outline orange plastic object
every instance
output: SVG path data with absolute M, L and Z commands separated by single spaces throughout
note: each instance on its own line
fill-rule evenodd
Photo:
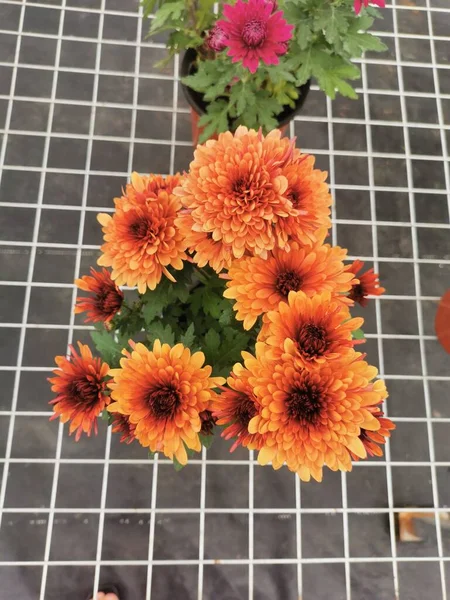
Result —
M 435 319 L 435 330 L 439 341 L 447 353 L 450 353 L 450 290 L 448 290 L 441 299 L 438 308 Z

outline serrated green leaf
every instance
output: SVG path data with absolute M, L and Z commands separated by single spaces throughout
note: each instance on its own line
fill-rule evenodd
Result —
M 347 83 L 346 79 L 356 79 L 360 77 L 360 72 L 357 66 L 347 61 L 342 56 L 332 55 L 320 50 L 315 52 L 313 56 L 312 69 L 313 74 L 316 78 L 320 87 L 330 98 L 334 99 L 336 95 L 336 90 L 345 96 L 356 99 L 357 95 L 351 86 Z
M 219 324 L 223 326 L 227 326 L 228 325 L 232 322 L 233 314 L 233 309 L 231 305 L 224 307 L 220 316 L 219 317 Z
M 141 4 L 143 8 L 143 14 L 144 18 L 148 18 L 152 13 L 154 9 L 154 8 L 158 2 L 158 0 L 141 0 Z
M 214 434 L 208 435 L 199 434 L 199 436 L 201 443 L 206 449 L 210 449 L 212 445 L 214 440 Z
M 365 335 L 363 330 L 362 329 L 358 329 L 353 331 L 352 332 L 352 338 L 356 340 L 363 340 L 365 339 Z
M 300 50 L 304 50 L 309 47 L 313 38 L 313 33 L 310 27 L 309 20 L 303 19 L 297 23 L 295 31 L 295 38 Z
M 194 323 L 191 323 L 186 331 L 180 338 L 180 342 L 185 346 L 190 348 L 193 346 L 195 339 L 195 327 Z
M 204 338 L 205 342 L 205 351 L 211 354 L 215 354 L 219 348 L 220 344 L 220 337 L 218 333 L 214 329 L 210 328 Z
M 366 15 L 354 19 L 345 37 L 343 46 L 345 51 L 352 57 L 359 57 L 366 51 L 374 51 L 378 52 L 385 51 L 388 47 L 378 38 L 364 31 L 373 24 L 373 19 Z
M 179 24 L 176 22 L 181 19 L 182 15 L 186 9 L 186 3 L 182 0 L 179 0 L 163 4 L 156 12 L 150 28 L 150 34 L 160 30 L 165 27 L 169 27 L 174 24 Z
M 205 141 L 215 134 L 227 131 L 229 128 L 228 116 L 229 104 L 226 100 L 217 100 L 210 103 L 207 110 L 207 113 L 200 118 L 198 122 L 199 126 L 204 128 L 200 138 L 200 143 Z
M 175 342 L 175 335 L 170 325 L 168 324 L 164 325 L 162 321 L 156 321 L 151 324 L 147 333 L 147 337 L 152 344 L 158 338 L 162 344 L 166 343 L 173 346 Z
M 110 367 L 113 367 L 117 365 L 121 357 L 122 347 L 115 341 L 113 332 L 109 332 L 103 329 L 104 330 L 91 331 L 90 335 L 98 351 L 101 355 L 104 361 L 107 362 Z

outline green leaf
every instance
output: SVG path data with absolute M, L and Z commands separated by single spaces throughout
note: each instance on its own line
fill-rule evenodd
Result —
M 109 427 L 112 423 L 114 418 L 113 414 L 104 409 L 101 414 L 101 419 L 107 423 Z
M 210 328 L 204 338 L 205 344 L 205 350 L 208 354 L 215 355 L 219 349 L 220 343 L 220 337 L 218 333 L 214 329 Z
M 194 343 L 195 339 L 195 327 L 194 323 L 191 323 L 185 333 L 180 337 L 180 341 L 184 346 L 188 347 L 192 347 Z
M 229 129 L 228 115 L 229 103 L 224 100 L 217 100 L 210 103 L 207 110 L 207 113 L 200 118 L 198 122 L 199 126 L 204 128 L 204 129 L 200 137 L 200 142 L 203 142 L 210 138 L 213 134 L 224 132 Z
M 91 331 L 90 335 L 98 351 L 101 355 L 104 361 L 107 362 L 110 367 L 114 367 L 118 365 L 121 357 L 121 352 L 123 348 L 114 338 L 114 332 L 109 332 L 104 329 L 95 331 Z
M 363 330 L 362 329 L 358 329 L 353 331 L 352 332 L 352 338 L 356 340 L 363 340 L 365 339 L 365 335 Z
M 173 458 L 173 463 L 175 471 L 179 472 L 180 471 L 187 465 L 183 465 L 180 463 L 179 462 L 175 456 Z
M 158 338 L 162 344 L 166 343 L 173 346 L 175 342 L 175 335 L 170 325 L 168 324 L 164 325 L 161 321 L 156 321 L 151 324 L 149 329 L 147 337 L 152 344 Z
M 220 316 L 219 317 L 219 324 L 223 326 L 227 326 L 228 325 L 232 322 L 233 314 L 233 309 L 230 303 L 228 303 L 228 306 L 225 306 Z
M 180 52 L 184 49 L 192 48 L 196 48 L 200 46 L 203 42 L 202 37 L 198 35 L 194 32 L 189 30 L 172 31 L 169 37 L 167 42 L 167 46 L 172 50 L 172 54 Z M 169 54 L 169 60 L 172 58 Z M 157 66 L 160 63 L 156 63 Z
M 208 435 L 199 434 L 199 436 L 201 443 L 206 449 L 210 449 L 212 445 L 214 440 L 214 434 Z
M 343 95 L 351 98 L 356 99 L 357 95 L 353 88 L 347 83 L 346 79 L 358 79 L 360 76 L 360 72 L 357 66 L 344 59 L 343 57 L 335 55 L 331 55 L 321 50 L 316 50 L 312 56 L 312 73 L 316 78 L 320 87 L 330 98 L 334 99 L 337 91 Z
M 144 18 L 148 18 L 153 12 L 154 8 L 158 2 L 158 0 L 141 0 L 141 4 L 143 8 L 143 14 Z
M 151 450 L 148 450 L 148 458 L 150 459 L 154 459 L 156 452 L 152 452 Z
M 156 12 L 150 28 L 150 32 L 153 33 L 160 30 L 165 27 L 171 28 L 175 25 L 179 25 L 178 21 L 180 20 L 186 8 L 186 3 L 182 0 L 179 0 L 163 4 Z
M 369 33 L 365 33 L 364 30 L 368 29 L 373 24 L 373 18 L 363 15 L 362 17 L 354 19 L 345 37 L 343 46 L 345 51 L 352 57 L 359 57 L 366 51 L 374 51 L 379 52 L 387 50 L 387 46 L 376 37 Z
M 308 20 L 302 20 L 297 23 L 295 33 L 295 38 L 300 49 L 301 50 L 306 50 L 310 45 L 312 41 L 314 35 L 310 27 Z

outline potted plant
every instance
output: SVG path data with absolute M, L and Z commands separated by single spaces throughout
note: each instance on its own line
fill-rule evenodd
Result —
M 216 2 L 209 0 L 142 0 L 145 16 L 150 17 L 154 11 L 149 34 L 167 33 L 168 57 L 184 51 L 181 68 L 183 90 L 191 108 L 194 144 L 224 131 L 233 130 L 242 125 L 267 132 L 274 128 L 286 126 L 303 105 L 309 89 L 311 78 L 315 79 L 320 89 L 333 99 L 337 93 L 354 99 L 358 96 L 349 81 L 360 79 L 360 70 L 351 60 L 360 57 L 366 51 L 383 51 L 387 48 L 379 39 L 368 32 L 379 12 L 372 4 L 384 7 L 384 0 L 232 0 Z M 216 5 L 219 9 L 217 15 L 213 10 Z
M 87 345 L 56 358 L 57 368 L 52 379 L 54 417 L 70 423 L 69 430 L 76 438 L 96 431 L 101 413 L 124 443 L 137 443 L 170 459 L 178 470 L 212 443 L 216 434 L 233 441 L 231 451 L 240 445 L 258 451 L 258 462 L 278 468 L 285 464 L 303 480 L 321 480 L 323 468 L 350 471 L 354 460 L 382 454 L 381 448 L 394 426 L 382 413 L 381 405 L 387 397 L 386 388 L 358 348 L 364 340 L 363 319 L 350 316 L 353 303 L 366 304 L 370 296 L 384 293 L 372 268 L 364 272 L 361 261 L 345 264 L 347 250 L 325 242 L 329 227 L 331 198 L 324 173 L 314 168 L 314 157 L 302 154 L 291 140 L 272 130 L 267 136 L 243 126 L 197 147 L 188 174 L 165 177 L 133 174 L 121 197 L 115 199 L 115 213 L 98 215 L 105 236 L 98 264 L 109 268 L 91 272 L 75 282 L 85 294 L 77 299 L 75 310 L 96 326 L 91 335 L 99 356 L 95 357 Z M 126 297 L 120 287 L 137 288 L 133 298 Z

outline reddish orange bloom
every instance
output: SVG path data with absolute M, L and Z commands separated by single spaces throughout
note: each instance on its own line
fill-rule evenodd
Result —
M 112 279 L 119 285 L 137 286 L 140 293 L 145 293 L 147 288 L 154 290 L 164 274 L 172 281 L 176 281 L 167 269 L 168 265 L 180 271 L 183 267 L 183 261 L 186 257 L 183 235 L 175 225 L 175 219 L 181 206 L 179 199 L 163 190 L 153 195 L 143 195 L 139 182 L 134 176 L 133 183 L 127 186 L 127 196 L 119 199 L 115 199 L 116 210 L 114 215 L 98 214 L 98 220 L 102 224 L 105 242 L 101 249 L 103 253 L 98 261 L 99 265 L 112 267 Z
M 274 359 L 281 358 L 285 352 L 293 356 L 301 368 L 311 369 L 315 368 L 329 360 L 340 358 L 351 350 L 356 343 L 352 338 L 352 332 L 362 326 L 364 319 L 351 317 L 348 307 L 338 300 L 333 298 L 329 292 L 324 292 L 309 298 L 302 292 L 290 292 L 287 303 L 281 301 L 277 311 L 272 311 L 267 314 L 266 324 L 264 328 L 264 336 L 268 345 L 273 348 L 271 354 Z
M 205 358 L 202 352 L 192 353 L 180 343 L 173 347 L 156 340 L 151 351 L 142 344 L 129 343 L 133 348 L 131 354 L 124 350 L 125 357 L 121 359 L 121 368 L 109 372 L 115 379 L 109 384 L 113 401 L 107 409 L 111 412 L 126 415 L 135 426 L 134 435 L 143 447 L 149 447 L 152 452 L 161 452 L 171 459 L 175 458 L 184 466 L 188 460 L 186 447 L 199 452 L 201 448 L 199 436 L 202 426 L 200 414 L 208 408 L 214 395 L 213 388 L 223 383 L 225 379 L 211 377 L 211 366 L 202 367 Z
M 57 394 L 56 398 L 49 403 L 53 406 L 54 415 L 50 418 L 52 420 L 59 417 L 62 423 L 70 422 L 69 433 L 76 431 L 75 438 L 77 442 L 84 431 L 89 437 L 93 429 L 96 435 L 98 431 L 97 418 L 110 401 L 109 397 L 106 392 L 106 384 L 105 379 L 110 367 L 99 358 L 94 358 L 89 347 L 78 342 L 80 355 L 78 355 L 74 347 L 70 345 L 70 359 L 63 356 L 56 356 L 55 361 L 59 368 L 53 371 L 55 377 L 47 379 L 52 385 L 51 390 Z
M 103 268 L 100 272 L 90 267 L 91 276 L 84 276 L 80 279 L 76 279 L 75 283 L 79 289 L 91 293 L 91 296 L 85 297 L 77 297 L 76 304 L 74 310 L 75 314 L 87 312 L 87 316 L 84 322 L 110 322 L 115 315 L 121 308 L 124 296 L 122 292 L 111 279 L 109 271 Z
M 131 423 L 128 416 L 118 413 L 113 414 L 112 428 L 112 432 L 121 434 L 120 442 L 123 443 L 130 444 L 136 439 L 135 434 L 135 424 Z
M 353 263 L 347 266 L 347 270 L 355 275 L 354 283 L 352 281 L 352 287 L 349 298 L 364 307 L 368 304 L 367 295 L 373 295 L 378 296 L 383 294 L 387 290 L 379 285 L 379 276 L 375 274 L 373 268 L 368 269 L 365 273 L 358 274 L 360 270 L 364 267 L 364 262 L 356 259 Z
M 378 403 L 367 407 L 367 410 L 370 411 L 379 422 L 380 428 L 376 431 L 370 431 L 365 429 L 361 429 L 360 439 L 362 442 L 369 456 L 374 456 L 381 457 L 383 452 L 380 446 L 384 445 L 391 434 L 390 432 L 396 428 L 395 424 L 389 419 L 385 417 L 380 405 L 383 399 L 387 398 L 388 395 L 383 381 L 380 380 L 373 383 L 375 391 L 379 393 L 381 398 Z M 358 461 L 358 457 L 352 453 L 350 453 L 353 460 Z
M 254 394 L 249 384 L 248 379 L 251 373 L 239 363 L 233 367 L 233 371 L 227 380 L 228 388 L 224 388 L 221 394 L 217 395 L 213 403 L 214 414 L 217 419 L 217 425 L 227 425 L 221 435 L 225 440 L 236 438 L 230 450 L 231 453 L 240 445 L 252 449 L 259 449 L 262 444 L 262 437 L 259 433 L 254 434 L 250 434 L 248 430 L 248 425 L 251 419 L 257 415 L 259 407 Z
M 352 466 L 349 451 L 361 458 L 366 458 L 366 450 L 359 436 L 362 430 L 377 431 L 380 427 L 379 421 L 367 407 L 379 402 L 385 395 L 384 391 L 371 382 L 377 373 L 376 368 L 368 365 L 361 354 L 353 352 L 344 358 L 323 363 L 312 371 L 300 368 L 294 357 L 286 354 L 283 359 L 275 361 L 267 358 L 267 346 L 259 342 L 256 347 L 256 359 L 246 360 L 246 366 L 251 372 L 249 383 L 260 406 L 258 413 L 250 422 L 248 428 L 250 433 L 264 434 L 264 443 L 258 455 L 258 462 L 263 465 L 270 463 L 276 470 L 285 464 L 303 480 L 308 481 L 312 477 L 318 481 L 322 481 L 322 470 L 325 465 L 334 470 L 350 471 Z
M 302 245 L 311 245 L 322 238 L 322 232 L 327 230 L 331 227 L 330 214 L 330 208 L 332 201 L 328 186 L 325 182 L 328 174 L 324 172 L 314 168 L 315 157 L 310 155 L 302 155 L 297 161 L 287 164 L 281 171 L 288 181 L 288 187 L 284 195 L 292 202 L 294 208 L 298 210 L 299 214 L 280 219 L 278 225 L 290 239 L 297 241 Z
M 301 248 L 297 243 L 293 243 L 291 251 L 274 250 L 266 260 L 261 257 L 246 257 L 233 263 L 228 272 L 229 281 L 223 296 L 235 300 L 236 319 L 244 322 L 244 329 L 250 329 L 262 313 L 277 309 L 280 302 L 287 299 L 290 291 L 303 291 L 307 296 L 311 297 L 323 291 L 328 291 L 335 296 L 340 295 L 342 302 L 349 302 L 345 296 L 351 287 L 352 274 L 345 271 L 344 261 L 347 251 L 337 246 L 333 247 L 327 244 Z
M 287 244 L 287 235 L 278 225 L 279 219 L 300 214 L 285 196 L 288 182 L 281 169 L 289 162 L 297 159 L 301 155 L 288 138 L 282 138 L 278 130 L 273 131 L 265 137 L 259 132 L 240 126 L 234 134 L 228 132 L 220 134 L 217 140 L 210 140 L 196 149 L 189 173 L 180 188 L 175 189 L 192 219 L 192 230 L 224 246 L 231 252 L 232 257 L 241 258 L 245 252 L 265 256 L 268 250 Z M 183 227 L 182 222 L 177 222 L 179 227 Z

